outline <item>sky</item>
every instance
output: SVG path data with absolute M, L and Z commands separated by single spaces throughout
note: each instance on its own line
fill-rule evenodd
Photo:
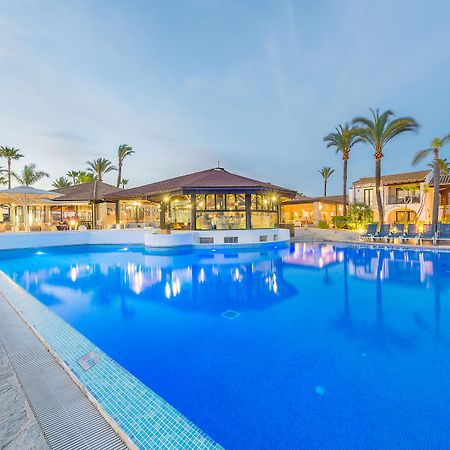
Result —
M 0 0 L 0 145 L 19 147 L 26 157 L 13 163 L 17 171 L 31 161 L 52 176 L 39 187 L 50 187 L 52 180 L 71 170 L 84 169 L 88 160 L 104 156 L 115 162 L 118 145 L 130 144 L 137 152 L 126 161 L 123 177 L 129 179 L 129 187 L 220 165 L 230 171 L 295 189 L 307 195 L 321 195 L 324 187 L 318 169 L 328 165 L 335 169 L 327 191 L 332 194 L 342 193 L 342 159 L 324 145 L 323 138 L 338 125 L 369 112 L 369 108 L 391 109 L 399 116 L 412 116 L 421 124 L 419 132 L 401 136 L 387 145 L 383 162 L 383 173 L 423 169 L 426 163 L 414 169 L 410 163 L 415 152 L 428 146 L 432 138 L 450 133 L 450 2 L 443 0 L 414 1 L 394 0 L 171 0 L 167 1 L 63 0 Z M 365 144 L 354 147 L 349 164 L 349 182 L 374 173 L 373 152 Z M 106 175 L 106 182 L 115 182 L 115 173 Z

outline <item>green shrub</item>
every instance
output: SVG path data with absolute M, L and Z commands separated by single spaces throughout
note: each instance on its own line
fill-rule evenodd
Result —
M 329 225 L 327 221 L 325 220 L 319 220 L 318 225 L 319 228 L 322 229 L 328 229 L 329 227 Z
M 350 205 L 347 213 L 346 220 L 348 227 L 353 229 L 357 229 L 363 227 L 365 228 L 368 224 L 373 222 L 373 212 L 368 205 L 361 203 L 354 203 Z
M 347 219 L 345 216 L 334 216 L 332 219 L 332 221 L 336 229 L 344 229 L 348 228 Z

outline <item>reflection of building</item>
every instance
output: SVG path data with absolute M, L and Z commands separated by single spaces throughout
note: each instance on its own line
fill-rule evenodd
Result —
M 323 245 L 319 246 L 316 244 L 300 243 L 296 243 L 293 252 L 283 258 L 284 263 L 287 264 L 297 265 L 307 267 L 318 268 L 320 269 L 343 261 L 344 252 L 337 249 L 331 245 Z
M 421 221 L 426 222 L 430 220 L 432 195 L 431 191 L 426 191 L 426 183 L 430 181 L 431 171 L 418 171 L 413 172 L 385 175 L 381 177 L 381 192 L 383 207 L 384 205 L 385 222 L 390 223 L 400 222 L 400 223 Z M 374 219 L 378 220 L 377 216 L 378 212 L 375 191 L 375 177 L 361 178 L 353 183 L 350 190 L 349 201 L 352 203 L 363 203 L 371 207 L 374 212 Z
M 433 267 L 432 254 L 424 252 L 397 250 L 381 250 L 377 251 L 367 248 L 360 248 L 349 251 L 349 274 L 357 278 L 374 281 L 379 276 L 381 280 L 404 284 L 419 285 L 429 283 L 430 279 L 433 275 Z M 381 265 L 379 263 L 379 258 L 382 258 Z
M 280 201 L 295 196 L 296 192 L 272 184 L 243 177 L 218 167 L 134 188 L 115 192 L 106 196 L 106 200 L 117 202 L 117 218 L 122 223 L 138 223 L 164 226 L 168 225 L 176 229 L 194 229 L 198 230 L 221 229 L 275 228 L 279 222 L 279 209 Z
M 284 201 L 281 207 L 281 215 L 283 223 L 292 223 L 299 226 L 308 225 L 317 225 L 321 221 L 325 221 L 330 222 L 334 216 L 341 216 L 343 213 L 343 196 L 311 197 L 300 196 L 294 199 Z

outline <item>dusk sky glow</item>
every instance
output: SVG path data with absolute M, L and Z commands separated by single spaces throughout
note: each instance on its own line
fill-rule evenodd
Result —
M 410 163 L 415 152 L 428 146 L 432 138 L 450 133 L 450 1 L 344 1 L 239 1 L 231 0 L 115 1 L 0 0 L 0 145 L 19 147 L 27 157 L 15 163 L 15 170 L 32 161 L 52 176 L 39 186 L 50 187 L 51 181 L 69 170 L 86 168 L 86 160 L 104 156 L 114 162 L 118 144 L 131 144 L 137 153 L 125 161 L 124 178 L 130 179 L 130 187 L 220 165 L 232 172 L 296 189 L 308 195 L 322 194 L 322 180 L 317 170 L 326 165 L 336 169 L 327 189 L 332 194 L 341 194 L 342 163 L 332 150 L 327 150 L 322 140 L 334 127 L 359 115 L 367 115 L 369 108 L 391 109 L 398 115 L 412 116 L 422 125 L 418 133 L 401 136 L 386 147 L 383 169 L 385 173 L 415 170 Z M 354 150 L 349 163 L 349 181 L 373 175 L 374 167 L 371 149 L 359 144 Z M 116 173 L 106 175 L 106 182 L 114 182 Z M 441 154 L 450 159 L 450 147 Z

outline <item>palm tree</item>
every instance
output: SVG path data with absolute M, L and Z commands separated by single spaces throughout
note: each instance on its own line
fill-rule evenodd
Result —
M 59 189 L 63 188 L 70 187 L 72 184 L 70 180 L 62 176 L 53 181 L 52 185 L 55 189 Z
M 357 126 L 357 132 L 364 142 L 368 143 L 373 147 L 375 162 L 375 177 L 376 195 L 379 220 L 381 224 L 384 222 L 384 213 L 381 194 L 381 160 L 383 156 L 383 151 L 386 144 L 395 137 L 400 134 L 409 131 L 413 131 L 418 129 L 418 124 L 412 117 L 403 117 L 395 119 L 390 118 L 395 115 L 392 111 L 388 110 L 380 114 L 379 110 L 370 109 L 372 116 L 371 118 L 357 117 L 353 120 L 353 124 Z
M 433 201 L 432 226 L 434 231 L 437 231 L 437 226 L 439 215 L 439 191 L 440 179 L 439 156 L 439 152 L 441 148 L 445 145 L 450 142 L 450 134 L 440 138 L 436 138 L 432 140 L 430 147 L 422 150 L 418 152 L 415 156 L 413 160 L 413 165 L 415 165 L 424 159 L 432 153 L 433 155 L 433 188 L 434 190 Z
M 36 183 L 45 177 L 49 177 L 49 173 L 42 171 L 36 171 L 36 164 L 30 163 L 32 164 L 25 165 L 21 172 L 18 174 L 13 172 L 12 174 L 15 179 L 22 185 L 26 186 L 30 186 Z
M 86 171 L 79 171 L 78 173 L 77 180 L 76 184 L 80 184 L 89 183 L 95 181 L 96 178 L 94 174 L 90 172 Z
M 322 176 L 324 181 L 324 197 L 328 196 L 327 195 L 327 183 L 330 176 L 334 173 L 334 169 L 326 166 L 319 170 L 319 172 Z
M 0 149 L 0 157 L 4 157 L 7 161 L 8 181 L 8 189 L 11 189 L 11 177 L 12 173 L 11 168 L 11 161 L 13 160 L 17 160 L 25 156 L 20 153 L 20 150 L 13 147 L 9 147 L 1 146 Z
M 87 170 L 93 174 L 94 174 L 96 180 L 103 181 L 103 176 L 107 173 L 118 169 L 106 158 L 99 158 L 94 160 L 86 162 L 89 166 Z
M 327 148 L 335 147 L 336 153 L 341 153 L 343 161 L 343 215 L 345 216 L 347 212 L 347 167 L 351 148 L 356 144 L 362 141 L 362 139 L 357 133 L 355 128 L 350 128 L 349 124 L 346 122 L 344 126 L 340 125 L 336 128 L 336 132 L 331 133 L 324 137 L 324 140 L 327 144 Z
M 7 176 L 6 178 L 4 174 L 8 171 L 7 170 L 0 166 L 0 185 L 6 185 L 8 182 Z
M 66 173 L 66 176 L 72 179 L 72 184 L 74 185 L 78 184 L 78 178 L 80 174 L 81 171 L 77 170 L 71 170 Z
M 121 179 L 121 183 L 122 189 L 125 189 L 125 187 L 129 182 L 129 180 L 127 179 Z
M 131 155 L 135 153 L 135 152 L 130 145 L 123 144 L 119 146 L 118 151 L 118 175 L 117 182 L 116 186 L 119 187 L 121 183 L 123 162 L 126 157 Z
M 450 165 L 449 161 L 445 158 L 443 159 L 439 158 L 438 161 L 439 170 L 440 174 L 450 174 Z M 429 169 L 434 169 L 434 162 L 427 164 L 427 167 L 431 168 Z

